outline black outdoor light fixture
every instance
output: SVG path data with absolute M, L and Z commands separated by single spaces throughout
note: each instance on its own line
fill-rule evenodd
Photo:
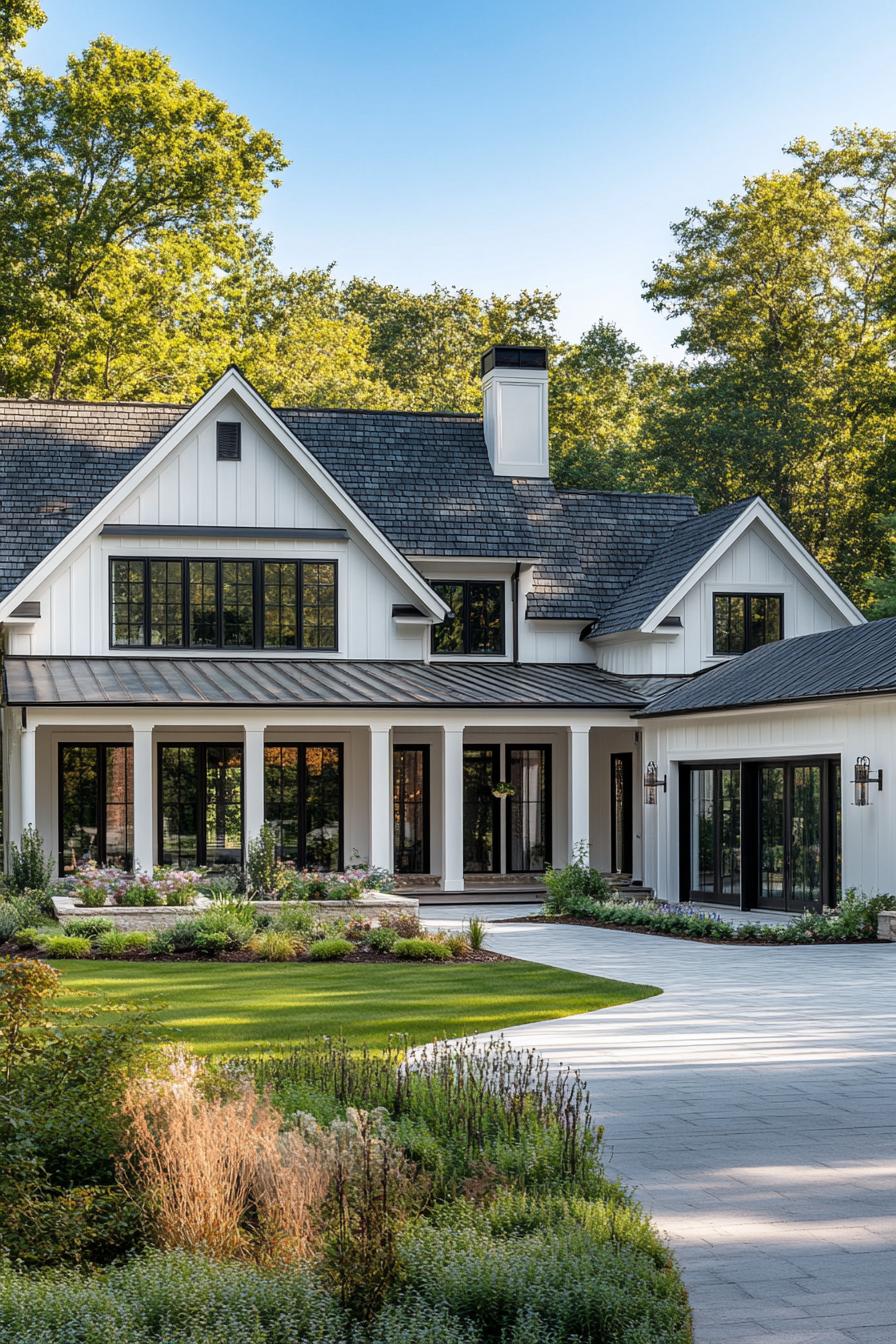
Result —
M 645 805 L 655 805 L 657 801 L 657 793 L 660 786 L 665 793 L 667 786 L 667 778 L 665 774 L 661 780 L 658 776 L 657 767 L 655 761 L 649 761 L 644 774 Z
M 854 802 L 856 806 L 867 806 L 871 802 L 870 791 L 871 785 L 876 785 L 878 790 L 882 792 L 882 769 L 878 770 L 875 775 L 871 773 L 869 756 L 861 756 L 856 759 L 854 778 Z

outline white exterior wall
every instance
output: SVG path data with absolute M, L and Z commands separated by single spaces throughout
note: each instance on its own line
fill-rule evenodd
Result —
M 657 805 L 643 808 L 645 841 L 645 883 L 654 886 L 662 899 L 679 900 L 678 808 L 687 802 L 679 796 L 678 763 L 687 762 L 837 756 L 841 762 L 843 889 L 854 886 L 868 893 L 896 892 L 896 696 L 831 701 L 808 707 L 775 707 L 644 721 L 643 756 L 657 761 L 659 775 L 668 774 L 668 793 L 659 791 Z M 871 806 L 855 807 L 851 782 L 857 756 L 869 755 L 872 771 L 884 768 L 884 791 L 871 790 Z
M 7 651 L 22 654 L 102 655 L 109 652 L 109 560 L 113 557 L 336 559 L 338 566 L 339 648 L 337 654 L 291 652 L 289 657 L 343 657 L 361 659 L 421 659 L 428 644 L 428 630 L 394 623 L 391 605 L 413 600 L 382 559 L 349 530 L 349 540 L 101 537 L 98 528 L 73 557 L 28 597 L 41 602 L 41 619 L 29 627 L 10 626 Z M 139 525 L 346 528 L 343 517 L 234 398 L 213 411 L 106 522 Z M 242 461 L 217 463 L 215 422 L 220 419 L 242 421 Z M 195 650 L 127 649 L 127 656 L 195 656 Z M 227 650 L 227 657 L 284 657 L 283 650 Z
M 712 594 L 725 592 L 782 593 L 785 638 L 844 627 L 848 623 L 760 523 L 754 522 L 730 547 L 669 613 L 682 621 L 681 631 L 659 630 L 655 634 L 608 637 L 607 641 L 590 641 L 600 667 L 624 674 L 674 674 L 691 673 L 725 660 L 712 654 Z

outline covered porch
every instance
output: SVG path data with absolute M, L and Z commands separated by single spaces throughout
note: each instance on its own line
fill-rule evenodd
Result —
M 441 711 L 407 709 L 377 716 L 355 710 L 245 711 L 161 707 L 130 712 L 90 708 L 34 706 L 6 710 L 5 755 L 7 835 L 15 841 L 25 826 L 36 825 L 60 874 L 88 859 L 146 871 L 158 863 L 219 868 L 244 863 L 248 843 L 266 823 L 273 828 L 281 857 L 301 867 L 340 870 L 359 860 L 396 872 L 403 886 L 459 893 L 474 888 L 537 884 L 547 865 L 561 866 L 581 849 L 600 869 L 641 875 L 640 747 L 628 715 L 617 710 L 573 718 L 561 711 Z

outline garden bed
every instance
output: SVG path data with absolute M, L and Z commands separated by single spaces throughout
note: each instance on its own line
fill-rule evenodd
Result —
M 554 915 L 530 915 L 493 921 L 497 923 L 537 923 L 551 925 L 566 925 L 598 928 L 672 939 L 696 942 L 722 947 L 785 947 L 842 944 L 876 944 L 877 935 L 845 938 L 788 938 L 776 935 L 777 929 L 787 929 L 788 925 L 749 925 L 750 933 L 741 937 L 682 931 L 602 920 L 598 918 L 558 914 Z M 757 929 L 768 929 L 769 937 L 763 937 L 752 932 Z
M 80 904 L 69 893 L 52 895 L 54 913 L 61 926 L 65 926 L 100 915 L 113 921 L 116 928 L 124 931 L 153 931 L 172 927 L 177 921 L 199 915 L 213 906 L 212 900 L 198 892 L 189 905 L 178 906 L 158 905 L 138 906 L 120 905 L 111 900 L 100 906 L 87 906 Z M 416 899 L 371 890 L 352 900 L 291 901 L 261 900 L 251 902 L 259 913 L 275 918 L 288 909 L 306 909 L 323 922 L 337 922 L 355 915 L 378 920 L 382 914 L 400 911 L 416 913 L 420 905 Z

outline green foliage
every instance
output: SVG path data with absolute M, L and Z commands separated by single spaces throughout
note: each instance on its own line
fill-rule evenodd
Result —
M 96 940 L 95 947 L 98 954 L 104 957 L 113 958 L 132 952 L 149 951 L 154 948 L 155 941 L 152 933 L 138 930 L 126 931 L 114 929 L 100 935 Z
M 378 927 L 370 930 L 366 937 L 366 943 L 374 952 L 387 953 L 392 951 L 399 935 L 391 928 Z
M 116 897 L 117 903 L 124 907 L 136 907 L 159 906 L 166 903 L 162 896 L 153 885 L 135 882 L 124 888 Z
M 12 842 L 10 849 L 8 882 L 12 889 L 19 892 L 45 892 L 53 877 L 53 864 L 46 855 L 41 835 L 33 825 L 27 825 L 22 832 L 19 846 Z
M 416 960 L 441 961 L 451 960 L 452 954 L 451 948 L 444 942 L 431 938 L 397 938 L 392 949 L 395 956 L 403 959 Z
M 8 941 L 21 930 L 40 921 L 43 915 L 43 903 L 35 899 L 33 893 L 26 891 L 19 895 L 12 895 L 0 902 L 0 943 Z
M 107 917 L 97 916 L 79 918 L 71 921 L 62 928 L 61 932 L 68 936 L 77 936 L 87 938 L 91 943 L 95 943 L 102 935 L 110 932 L 116 927 L 114 921 Z
M 601 873 L 590 866 L 584 845 L 578 845 L 574 852 L 573 861 L 561 869 L 547 869 L 544 880 L 547 891 L 544 910 L 549 914 L 574 913 L 573 907 L 584 901 L 607 899 L 611 893 L 609 885 Z
M 8 1085 L 14 1069 L 40 1051 L 48 1038 L 50 1027 L 48 1010 L 59 991 L 60 983 L 58 972 L 38 961 L 18 958 L 5 958 L 0 963 L 0 1054 L 3 1082 Z
M 328 961 L 341 959 L 351 954 L 354 950 L 354 945 L 348 939 L 337 937 L 326 937 L 312 943 L 307 951 L 311 961 Z
M 482 949 L 487 928 L 486 922 L 476 915 L 469 920 L 465 926 L 465 930 L 469 944 L 472 949 L 477 951 Z
M 92 950 L 91 939 L 77 934 L 50 934 L 41 937 L 38 944 L 41 954 L 50 959 L 81 959 L 90 957 Z
M 296 956 L 305 950 L 299 934 L 273 929 L 256 932 L 248 943 L 248 949 L 263 961 L 282 962 L 294 960 Z
M 246 877 L 248 893 L 256 899 L 267 898 L 275 898 L 284 885 L 284 871 L 277 858 L 275 836 L 272 827 L 265 822 L 256 837 L 249 841 L 247 854 Z

